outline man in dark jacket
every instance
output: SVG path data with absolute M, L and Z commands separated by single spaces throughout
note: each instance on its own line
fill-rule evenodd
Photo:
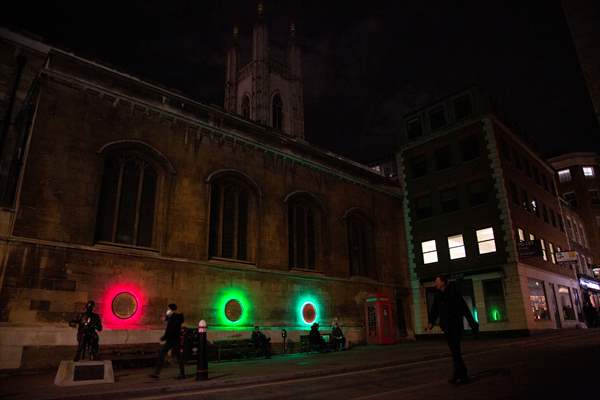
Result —
M 184 319 L 183 314 L 174 312 L 178 309 L 176 304 L 169 304 L 164 321 L 167 323 L 164 335 L 159 339 L 165 342 L 160 351 L 159 356 L 154 374 L 149 375 L 154 378 L 159 378 L 160 372 L 163 366 L 165 358 L 169 350 L 171 350 L 172 354 L 177 358 L 180 372 L 176 379 L 185 379 L 184 363 L 183 356 L 181 353 L 181 330 Z
M 479 325 L 474 319 L 467 305 L 462 296 L 454 286 L 448 284 L 448 278 L 444 276 L 437 276 L 435 282 L 436 292 L 430 314 L 429 324 L 426 330 L 431 330 L 433 326 L 439 318 L 439 326 L 443 331 L 452 355 L 454 372 L 450 382 L 460 384 L 468 383 L 469 380 L 466 367 L 462 358 L 461 349 L 461 341 L 463 330 L 463 316 L 466 318 L 474 333 L 478 333 Z

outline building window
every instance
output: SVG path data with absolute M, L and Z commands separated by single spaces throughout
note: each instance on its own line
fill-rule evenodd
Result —
M 348 231 L 348 243 L 351 275 L 365 276 L 369 276 L 371 270 L 370 265 L 371 255 L 370 248 L 370 231 L 368 222 L 361 216 L 356 213 L 352 213 L 347 217 Z
M 567 229 L 567 233 L 571 241 L 576 241 L 576 239 L 573 230 L 570 217 L 567 217 L 566 220 Z
M 272 102 L 272 127 L 277 130 L 283 130 L 283 104 L 281 96 L 278 94 L 274 94 Z
M 534 181 L 539 185 L 540 183 L 540 176 L 537 168 L 534 167 L 532 168 Z
M 542 239 L 540 239 L 540 243 L 542 252 L 542 256 L 544 261 L 548 261 L 547 253 L 545 243 L 546 242 Z
M 513 180 L 509 181 L 509 188 L 512 200 L 514 204 L 518 205 L 519 203 L 519 196 L 516 184 L 515 184 Z
M 428 218 L 433 216 L 433 211 L 431 199 L 431 195 L 426 195 L 415 199 L 414 201 L 417 220 Z
M 288 209 L 288 218 L 289 258 L 290 266 L 298 268 L 315 269 L 316 265 L 316 255 L 317 229 L 319 213 L 317 208 L 312 200 L 303 196 L 299 196 L 291 200 Z
M 593 190 L 589 190 L 589 195 L 591 202 L 592 205 L 600 205 L 600 191 L 596 189 L 591 189 Z
M 534 198 L 530 203 L 530 211 L 536 215 L 538 217 L 540 216 L 539 207 L 538 207 L 536 199 Z
M 452 260 L 466 257 L 466 255 L 463 237 L 460 233 L 459 235 L 454 235 L 447 238 L 450 256 L 451 261 Z
M 532 176 L 530 164 L 526 157 L 525 159 L 524 157 L 523 162 L 524 170 L 527 176 L 531 178 Z
M 453 165 L 453 160 L 452 149 L 450 145 L 448 145 L 443 147 L 439 148 L 434 151 L 434 155 L 436 163 L 437 170 L 447 169 Z
M 522 188 L 521 189 L 521 204 L 523 208 L 529 211 L 530 210 L 530 206 L 528 194 L 526 190 Z
M 142 157 L 134 153 L 126 153 L 106 158 L 99 206 L 97 233 L 97 240 L 102 241 L 145 247 L 153 247 L 153 243 L 158 177 L 157 169 Z
M 545 223 L 549 223 L 548 211 L 546 205 L 542 204 L 542 209 L 543 219 Z
M 519 228 L 517 229 L 518 235 L 518 240 L 521 242 L 525 241 L 525 235 L 523 229 Z
M 440 196 L 441 207 L 443 212 L 450 212 L 455 211 L 459 209 L 459 200 L 458 200 L 456 188 L 452 188 L 441 191 Z
M 421 243 L 422 252 L 423 258 L 423 263 L 426 264 L 434 263 L 438 262 L 438 257 L 436 245 L 436 240 L 431 240 L 427 241 Z
M 443 106 L 438 106 L 429 112 L 430 126 L 432 131 L 437 130 L 446 126 L 446 120 L 445 111 Z
M 496 251 L 496 246 L 494 236 L 493 227 L 482 229 L 476 231 L 476 235 L 478 244 L 479 254 L 484 254 L 491 253 Z
M 583 227 L 583 225 L 579 224 L 579 228 L 581 233 L 581 239 L 582 237 L 581 243 L 584 247 L 588 247 L 587 239 L 586 236 L 585 231 Z
M 223 178 L 212 183 L 211 190 L 210 213 L 210 256 L 241 260 L 248 260 L 248 229 L 249 191 L 246 186 L 234 179 L 228 178 Z
M 469 199 L 469 203 L 472 207 L 487 203 L 488 199 L 488 192 L 487 187 L 484 180 L 478 180 L 468 184 L 467 189 Z
M 560 182 L 562 183 L 571 181 L 571 174 L 569 169 L 558 170 L 559 183 Z
M 415 178 L 421 177 L 426 175 L 428 171 L 428 166 L 427 159 L 424 155 L 420 155 L 411 159 L 410 164 L 412 172 L 412 177 Z
M 485 303 L 487 314 L 487 322 L 491 323 L 504 321 L 507 319 L 504 292 L 502 282 L 500 279 L 482 280 Z
M 243 98 L 241 106 L 241 113 L 244 118 L 249 119 L 250 119 L 250 100 L 249 96 L 245 95 Z
M 578 203 L 576 194 L 574 193 L 576 192 L 567 192 L 563 194 L 563 197 L 571 207 L 576 208 L 578 207 Z
M 474 135 L 465 138 L 460 141 L 460 149 L 462 161 L 465 162 L 478 158 L 480 154 L 480 149 L 478 137 Z
M 556 264 L 555 251 L 553 243 L 549 242 L 548 243 L 548 247 L 549 249 L 551 262 L 554 264 Z
M 542 184 L 543 188 L 547 191 L 549 191 L 549 188 L 548 181 L 545 175 L 543 173 L 541 176 Z
M 419 117 L 415 118 L 414 118 L 407 121 L 407 131 L 408 139 L 411 140 L 421 136 L 423 135 L 422 125 Z
M 585 178 L 594 178 L 595 174 L 594 167 L 592 166 L 586 166 L 582 167 L 583 174 Z
M 564 320 L 574 320 L 576 319 L 571 297 L 570 288 L 564 286 L 558 285 L 558 295 L 563 313 Z
M 472 108 L 471 99 L 469 94 L 466 94 L 454 99 L 454 111 L 455 117 L 457 121 L 467 117 L 472 114 Z
M 535 240 L 535 236 L 534 235 L 530 233 L 529 235 L 529 239 L 530 241 L 534 241 Z
M 500 152 L 502 158 L 506 159 L 507 161 L 511 161 L 509 147 L 504 138 L 501 137 L 499 140 L 499 144 L 500 144 L 499 148 Z
M 519 154 L 515 148 L 512 148 L 513 160 L 514 158 L 516 168 L 520 170 L 522 169 L 522 163 L 521 158 Z
M 528 284 L 530 305 L 535 321 L 542 321 L 550 319 L 550 315 L 548 310 L 548 306 L 546 298 L 545 286 L 543 281 L 528 278 Z
M 556 221 L 556 217 L 554 212 L 551 208 L 550 210 L 550 220 L 553 227 L 557 227 Z

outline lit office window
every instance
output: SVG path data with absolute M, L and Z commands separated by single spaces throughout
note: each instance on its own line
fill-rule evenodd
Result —
M 569 169 L 559 170 L 558 173 L 559 181 L 562 182 L 566 182 L 571 181 L 571 176 L 570 171 Z
M 549 249 L 550 253 L 550 257 L 553 264 L 556 264 L 555 252 L 554 245 L 550 242 L 548 242 Z
M 591 166 L 585 166 L 583 167 L 582 168 L 584 176 L 584 177 L 589 178 L 593 178 L 595 175 L 594 168 Z
M 548 259 L 545 245 L 545 241 L 542 239 L 540 239 L 541 246 L 542 252 L 542 256 L 545 261 L 548 261 Z
M 424 264 L 428 264 L 437 262 L 438 258 L 436 244 L 435 240 L 429 240 L 431 241 L 426 241 L 421 243 L 423 258 Z
M 466 257 L 466 255 L 463 237 L 460 233 L 459 235 L 448 236 L 448 244 L 450 256 L 450 259 L 457 259 Z
M 477 241 L 478 241 L 479 254 L 491 253 L 496 251 L 496 244 L 495 244 L 493 228 L 489 227 L 484 229 L 478 230 L 476 232 Z
M 535 240 L 535 236 L 534 235 L 530 233 L 529 235 L 529 239 L 530 241 L 534 241 Z
M 518 232 L 518 236 L 520 242 L 525 241 L 525 237 L 523 229 L 519 228 L 517 230 Z

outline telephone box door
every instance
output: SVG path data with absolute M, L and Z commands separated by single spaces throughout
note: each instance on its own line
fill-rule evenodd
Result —
M 395 342 L 395 331 L 392 313 L 392 306 L 389 297 L 377 294 L 367 297 L 365 305 L 366 329 L 367 343 L 372 344 L 391 344 Z

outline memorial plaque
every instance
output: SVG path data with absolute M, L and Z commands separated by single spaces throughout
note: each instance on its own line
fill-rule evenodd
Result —
M 138 305 L 135 297 L 131 293 L 125 292 L 121 292 L 116 295 L 113 299 L 112 304 L 112 311 L 115 316 L 121 319 L 126 319 L 130 318 L 134 315 L 137 310 Z
M 104 369 L 105 369 L 104 365 L 75 365 L 73 375 L 73 381 L 98 380 L 104 380 Z

